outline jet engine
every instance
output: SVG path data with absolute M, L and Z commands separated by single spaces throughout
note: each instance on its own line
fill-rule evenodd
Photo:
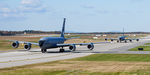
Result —
M 13 48 L 18 48 L 19 46 L 19 42 L 17 41 L 15 42 L 13 42 L 12 45 Z
M 88 45 L 87 48 L 91 50 L 95 49 L 94 48 L 94 44 L 92 43 Z
M 31 48 L 31 44 L 30 43 L 26 43 L 28 44 L 24 45 L 24 47 L 26 50 L 30 50 Z
M 76 50 L 76 46 L 74 45 L 70 45 L 69 48 L 70 50 L 75 51 Z
M 139 41 L 139 39 L 136 39 L 136 41 Z

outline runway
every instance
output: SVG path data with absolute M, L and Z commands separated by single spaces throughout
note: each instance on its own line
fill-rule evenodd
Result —
M 141 51 L 140 52 L 134 51 L 127 51 L 128 49 L 133 48 L 137 46 L 142 45 L 145 43 L 149 43 L 150 41 L 150 37 L 146 37 L 145 39 L 140 40 L 140 42 L 133 41 L 132 43 L 115 43 L 117 42 L 106 44 L 97 44 L 95 45 L 95 49 L 92 51 L 89 50 L 84 46 L 77 47 L 77 50 L 74 52 L 69 51 L 67 47 L 66 50 L 64 53 L 59 53 L 59 49 L 52 49 L 48 50 L 48 53 L 44 53 L 44 54 L 40 52 L 40 49 L 33 49 L 30 51 L 21 50 L 15 51 L 10 52 L 0 53 L 0 68 L 5 68 L 19 66 L 33 64 L 38 63 L 49 62 L 59 60 L 69 59 L 74 58 L 81 57 L 97 53 L 119 53 L 124 54 L 122 53 L 129 54 L 150 54 L 149 50 L 148 52 L 146 51 L 147 52 Z

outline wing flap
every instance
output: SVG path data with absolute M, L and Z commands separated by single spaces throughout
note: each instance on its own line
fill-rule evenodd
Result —
M 92 44 L 101 44 L 110 43 L 112 42 L 97 42 L 95 43 L 78 43 L 66 44 L 57 44 L 58 47 L 63 47 L 73 45 L 80 45 L 80 46 Z

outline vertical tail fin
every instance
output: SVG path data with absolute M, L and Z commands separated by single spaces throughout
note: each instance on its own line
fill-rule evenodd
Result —
M 124 32 L 124 27 L 123 30 L 123 37 L 125 33 Z
M 65 30 L 65 26 L 66 18 L 64 18 L 62 30 L 61 35 L 61 37 L 64 37 Z

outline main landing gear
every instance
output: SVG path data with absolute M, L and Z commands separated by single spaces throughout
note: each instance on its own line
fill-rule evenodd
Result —
M 127 40 L 125 40 L 125 43 L 127 43 Z
M 129 41 L 132 42 L 132 40 Z
M 42 53 L 46 53 L 47 51 L 47 49 L 41 49 L 41 50 Z
M 62 48 L 64 47 L 60 48 L 60 51 L 58 52 L 62 52 L 66 51 Z
M 121 42 L 119 41 L 121 40 L 117 40 L 117 43 Z
M 47 51 L 47 49 L 41 49 L 42 54 L 43 53 L 46 53 Z M 59 52 L 63 52 L 66 51 L 62 48 L 64 47 L 61 47 Z

